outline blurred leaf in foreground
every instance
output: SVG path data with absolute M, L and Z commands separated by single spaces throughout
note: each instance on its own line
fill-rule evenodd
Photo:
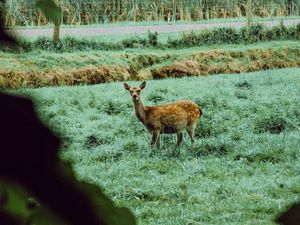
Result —
M 30 100 L 11 96 L 4 94 L 0 94 L 1 109 L 0 114 L 0 122 L 1 126 L 0 131 L 0 180 L 4 187 L 1 192 L 2 199 L 4 203 L 0 206 L 0 213 L 12 218 L 19 218 L 19 221 L 26 221 L 27 225 L 29 220 L 35 223 L 35 218 L 41 215 L 48 215 L 43 213 L 30 214 L 23 206 L 26 204 L 20 202 L 20 198 L 14 197 L 17 194 L 11 194 L 7 196 L 6 192 L 22 187 L 25 192 L 33 196 L 40 204 L 43 210 L 50 210 L 49 214 L 53 213 L 58 218 L 65 224 L 80 225 L 86 224 L 93 225 L 131 225 L 135 224 L 135 218 L 128 209 L 115 207 L 112 201 L 104 195 L 98 186 L 93 185 L 83 182 L 78 182 L 75 177 L 70 164 L 61 162 L 58 157 L 59 139 L 51 133 L 49 129 L 44 126 L 36 116 L 32 102 Z M 43 220 L 50 220 L 50 224 L 58 224 L 57 222 L 51 223 L 51 216 Z M 10 189 L 8 184 L 13 184 Z
M 15 43 L 14 39 L 4 31 L 4 20 L 3 9 L 5 1 L 6 0 L 0 0 L 0 36 L 1 40 L 0 38 L 0 44 L 1 42 L 6 44 Z
M 61 0 L 37 0 L 37 7 L 39 7 L 44 13 L 47 19 L 53 22 L 54 24 L 53 41 L 56 43 L 60 42 L 59 41 L 59 37 L 61 20 L 62 13 L 61 6 Z
M 48 19 L 54 23 L 56 25 L 60 25 L 61 21 L 62 11 L 59 5 L 60 5 L 59 2 L 58 2 L 51 0 L 37 0 L 37 4 L 36 2 L 37 7 L 41 9 L 44 13 L 47 19 Z

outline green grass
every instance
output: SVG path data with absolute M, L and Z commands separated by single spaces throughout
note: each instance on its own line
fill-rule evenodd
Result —
M 43 121 L 64 139 L 61 148 L 61 158 L 71 162 L 79 180 L 84 180 L 101 186 L 106 194 L 118 205 L 130 208 L 137 217 L 140 225 L 211 224 L 273 224 L 276 216 L 294 202 L 299 200 L 300 138 L 300 68 L 293 68 L 235 75 L 221 75 L 175 79 L 166 79 L 158 81 L 148 81 L 147 86 L 142 94 L 146 105 L 160 104 L 179 99 L 191 99 L 202 107 L 203 115 L 196 128 L 197 143 L 191 149 L 187 133 L 184 142 L 180 149 L 175 149 L 175 138 L 171 135 L 162 136 L 162 149 L 153 149 L 149 148 L 150 136 L 135 117 L 129 95 L 124 89 L 122 83 L 114 83 L 90 86 L 47 88 L 18 90 L 12 92 L 24 96 L 32 96 L 35 100 L 37 111 Z M 139 82 L 129 82 L 133 85 Z

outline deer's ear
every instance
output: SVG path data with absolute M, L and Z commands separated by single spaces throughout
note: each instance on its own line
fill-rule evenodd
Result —
M 126 84 L 128 83 L 123 83 L 125 89 L 129 91 L 130 89 L 130 85 Z
M 146 81 L 142 81 L 144 82 L 139 86 L 141 89 L 144 89 L 146 85 Z

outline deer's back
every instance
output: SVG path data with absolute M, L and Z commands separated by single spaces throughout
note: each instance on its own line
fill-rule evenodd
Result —
M 181 100 L 183 101 L 178 101 L 170 103 L 163 105 L 153 106 L 149 106 L 145 108 L 146 115 L 150 128 L 150 129 L 162 127 L 165 131 L 165 133 L 175 133 L 183 129 L 188 125 L 196 123 L 201 115 L 201 111 L 198 105 L 191 101 L 185 100 Z

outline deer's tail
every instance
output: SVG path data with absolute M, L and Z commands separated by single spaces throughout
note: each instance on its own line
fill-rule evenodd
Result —
M 200 107 L 198 107 L 198 109 L 200 113 L 200 117 L 201 117 L 203 113 Z

